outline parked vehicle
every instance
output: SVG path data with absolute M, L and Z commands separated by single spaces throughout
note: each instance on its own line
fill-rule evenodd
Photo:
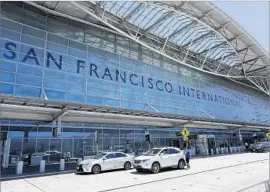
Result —
M 142 172 L 144 170 L 148 170 L 152 172 L 153 173 L 157 173 L 162 169 L 168 167 L 176 167 L 183 170 L 186 164 L 184 152 L 179 149 L 180 148 L 170 147 L 165 147 L 163 148 L 153 148 L 142 155 L 135 158 L 133 166 L 138 172 Z
M 95 174 L 97 174 L 101 172 L 101 171 L 117 169 L 123 169 L 127 170 L 131 169 L 133 161 L 133 157 L 127 154 L 120 152 L 108 152 L 106 153 L 100 153 L 94 156 L 90 159 L 84 160 L 78 164 L 77 168 L 77 172 L 91 172 Z
M 270 142 L 257 142 L 257 144 L 256 142 L 252 148 L 253 152 L 266 152 L 270 151 Z
M 66 159 L 66 153 L 64 153 L 57 151 L 45 151 L 44 154 L 44 156 L 48 157 L 50 161 L 60 161 L 60 159 Z

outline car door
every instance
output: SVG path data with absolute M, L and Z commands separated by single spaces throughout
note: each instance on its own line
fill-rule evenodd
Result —
M 115 168 L 115 158 L 116 160 L 115 155 L 115 153 L 110 153 L 106 155 L 104 159 L 103 157 L 101 164 L 102 170 L 111 170 Z
M 123 168 L 126 160 L 126 155 L 123 153 L 118 152 L 116 153 L 115 154 L 115 169 L 118 169 Z
M 174 166 L 178 165 L 178 162 L 180 158 L 180 151 L 177 150 L 173 148 L 168 148 L 168 152 L 169 160 L 170 165 L 168 166 Z
M 163 149 L 160 153 L 160 159 L 159 164 L 160 162 L 161 167 L 166 167 L 170 166 L 170 161 L 168 153 L 168 149 Z

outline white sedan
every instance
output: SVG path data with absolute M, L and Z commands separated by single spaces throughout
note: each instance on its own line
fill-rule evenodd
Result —
M 171 167 L 176 167 L 183 170 L 186 164 L 184 152 L 179 149 L 174 147 L 164 147 L 162 148 L 154 148 L 150 150 L 142 155 L 135 158 L 134 161 L 133 167 L 139 172 L 143 171 L 144 170 L 149 170 L 153 173 L 158 173 L 162 168 Z
M 78 164 L 77 168 L 77 172 L 87 172 L 97 174 L 101 172 L 101 171 L 117 169 L 123 169 L 128 170 L 131 168 L 133 161 L 133 156 L 120 152 L 107 152 L 105 153 L 101 153 L 94 156 L 90 159 L 84 160 Z

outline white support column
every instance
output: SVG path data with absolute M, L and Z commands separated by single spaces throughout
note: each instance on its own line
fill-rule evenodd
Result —
M 3 160 L 2 164 L 3 168 L 8 168 L 9 162 L 9 157 L 10 149 L 11 139 L 9 138 L 7 138 L 6 142 L 5 140 L 4 153 Z

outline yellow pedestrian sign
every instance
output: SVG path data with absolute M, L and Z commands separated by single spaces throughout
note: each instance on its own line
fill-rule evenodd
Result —
M 188 137 L 185 137 L 184 135 L 183 139 L 184 141 L 188 141 Z
M 269 140 L 270 138 L 270 133 L 269 131 L 266 135 Z
M 190 133 L 188 129 L 186 128 L 184 128 L 181 133 L 181 134 L 185 137 L 183 138 L 188 137 L 189 133 Z

